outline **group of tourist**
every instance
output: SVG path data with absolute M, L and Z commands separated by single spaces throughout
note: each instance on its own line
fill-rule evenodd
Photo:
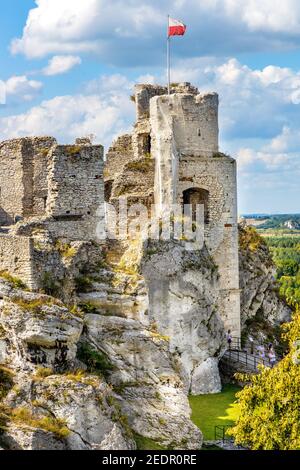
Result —
M 258 345 L 255 345 L 254 340 L 252 336 L 249 336 L 250 347 L 250 351 L 251 355 L 255 355 L 254 354 L 258 355 L 259 359 L 261 359 L 261 362 L 265 364 L 266 357 L 267 359 L 268 357 L 270 367 L 272 368 L 275 365 L 276 361 L 276 355 L 273 343 L 269 343 L 267 347 L 262 343 Z M 226 335 L 229 351 L 232 347 L 232 342 L 233 338 L 230 330 L 229 329 Z
M 257 347 L 257 352 L 263 363 L 265 361 L 266 357 L 269 359 L 269 363 L 272 368 L 275 365 L 276 361 L 276 356 L 274 348 L 272 343 L 269 343 L 267 347 L 267 348 L 262 344 L 258 346 Z

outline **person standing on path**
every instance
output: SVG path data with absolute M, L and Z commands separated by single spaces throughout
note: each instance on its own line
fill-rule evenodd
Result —
M 269 349 L 268 354 L 270 364 L 271 368 L 273 368 L 276 362 L 276 356 L 275 351 L 272 345 Z
M 226 335 L 227 342 L 229 350 L 231 349 L 232 339 L 231 330 L 229 329 Z
M 254 353 L 254 340 L 252 336 L 249 336 L 250 348 L 250 352 L 252 356 Z
M 262 363 L 264 363 L 265 355 L 265 349 L 264 344 L 263 346 L 262 344 L 258 346 L 257 349 L 259 356 L 260 360 L 261 358 Z

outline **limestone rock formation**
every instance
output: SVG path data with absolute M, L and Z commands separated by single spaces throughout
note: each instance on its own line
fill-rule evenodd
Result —
M 240 249 L 239 253 L 240 265 L 241 310 L 241 322 L 244 329 L 258 324 L 263 331 L 265 323 L 273 327 L 282 323 L 290 320 L 291 316 L 290 308 L 286 304 L 284 300 L 279 297 L 278 287 L 275 280 L 276 269 L 271 257 L 269 250 L 263 239 L 257 233 L 254 229 L 240 227 Z
M 79 138 L 74 145 L 58 145 L 55 139 L 47 137 L 17 139 L 0 144 L 0 406 L 1 446 L 11 449 L 134 449 L 139 438 L 147 438 L 168 449 L 200 449 L 203 433 L 192 423 L 187 394 L 219 393 L 221 387 L 218 364 L 226 348 L 225 331 L 230 327 L 235 336 L 241 335 L 240 292 L 242 296 L 242 326 L 249 328 L 249 322 L 261 315 L 271 327 L 289 318 L 289 311 L 277 296 L 273 268 L 264 243 L 241 236 L 240 273 L 240 291 L 239 287 L 236 161 L 218 150 L 218 96 L 214 93 L 202 94 L 188 83 L 173 85 L 169 96 L 165 87 L 153 85 L 138 85 L 135 91 L 137 119 L 132 132 L 118 138 L 103 159 L 103 147 Z M 202 228 L 204 243 L 191 243 L 184 232 L 180 237 L 174 237 L 176 216 L 182 229 L 186 204 L 192 209 L 188 217 L 196 229 Z M 146 232 L 156 224 L 160 233 L 163 214 L 175 204 L 178 211 L 170 211 L 169 227 L 174 227 L 168 238 L 157 239 Z M 122 235 L 122 216 L 114 211 L 124 204 L 128 231 Z M 194 220 L 200 205 L 204 220 Z
M 202 433 L 189 420 L 190 409 L 181 379 L 174 369 L 172 356 L 169 352 L 167 340 L 146 328 L 141 322 L 127 318 L 94 314 L 88 314 L 82 319 L 82 312 L 74 309 L 73 314 L 58 300 L 48 296 L 25 291 L 2 279 L 0 283 L 0 321 L 1 359 L 0 370 L 7 385 L 1 394 L 4 398 L 0 405 L 0 417 L 6 429 L 0 439 L 3 446 L 10 449 L 135 449 L 134 433 L 156 440 L 161 446 L 189 449 L 201 448 Z M 77 353 L 83 347 L 87 348 L 92 359 L 95 351 L 110 364 L 109 375 L 89 372 L 89 359 Z
M 217 294 L 218 278 L 217 268 L 207 250 L 187 251 L 183 243 L 168 242 L 166 243 L 150 243 L 145 254 L 142 267 L 142 271 L 145 278 L 149 294 L 149 321 L 157 324 L 158 331 L 170 338 L 169 344 L 170 352 L 176 355 L 187 390 L 192 394 L 209 393 L 215 393 L 221 391 L 221 386 L 218 369 L 218 360 L 225 348 L 224 324 L 218 310 Z M 207 368 L 205 364 L 211 364 Z
M 86 315 L 86 338 L 95 346 L 103 350 L 112 361 L 114 368 L 110 376 L 110 380 L 119 395 L 116 399 L 120 406 L 123 414 L 127 416 L 129 425 L 136 433 L 152 439 L 169 448 L 184 449 L 195 449 L 201 446 L 201 433 L 191 422 L 189 405 L 179 375 L 174 369 L 168 345 L 168 339 L 146 328 L 139 321 L 115 317 L 107 317 L 100 315 Z

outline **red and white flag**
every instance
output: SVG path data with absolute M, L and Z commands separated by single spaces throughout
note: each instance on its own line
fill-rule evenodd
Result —
M 168 33 L 168 37 L 172 36 L 179 35 L 181 36 L 185 34 L 186 30 L 186 25 L 180 21 L 169 17 Z

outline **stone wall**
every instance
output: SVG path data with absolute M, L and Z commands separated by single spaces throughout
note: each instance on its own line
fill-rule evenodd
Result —
M 136 116 L 137 122 L 150 117 L 150 99 L 156 96 L 167 95 L 167 87 L 158 85 L 144 84 L 137 84 L 135 87 L 135 92 Z M 171 94 L 179 93 L 182 94 L 197 94 L 199 93 L 197 88 L 192 86 L 187 81 L 182 83 L 177 83 L 171 84 L 170 91 Z
M 40 216 L 45 214 L 46 203 L 48 190 L 47 174 L 48 156 L 49 151 L 56 142 L 54 138 L 48 137 L 35 137 L 29 138 L 16 139 L 4 142 L 0 146 L 0 186 L 1 190 L 0 201 L 0 225 L 8 225 L 14 223 L 15 219 L 35 216 Z
M 226 329 L 231 329 L 234 336 L 240 336 L 239 278 L 238 255 L 237 198 L 236 167 L 235 160 L 218 152 L 218 94 L 212 93 L 203 95 L 191 93 L 177 93 L 172 95 L 156 96 L 150 99 L 151 153 L 156 162 L 154 194 L 157 214 L 161 213 L 165 207 L 175 203 L 183 205 L 184 201 L 183 192 L 190 189 L 205 190 L 208 196 L 207 219 L 205 225 L 205 243 L 216 264 L 220 276 L 219 299 L 219 310 Z
M 221 154 L 217 154 L 212 157 L 182 157 L 179 161 L 179 178 L 177 190 L 177 201 L 182 203 L 182 195 L 185 190 L 191 188 L 202 188 L 208 191 L 208 221 L 205 225 L 205 243 L 215 262 L 220 276 L 219 285 L 219 310 L 227 329 L 231 329 L 233 334 L 238 337 L 240 336 L 240 303 L 239 280 L 238 245 L 237 205 L 236 182 L 236 163 L 234 159 Z
M 113 183 L 117 175 L 122 173 L 125 164 L 133 160 L 132 135 L 126 134 L 117 138 L 113 143 L 108 152 L 106 156 L 105 168 L 104 172 L 105 190 L 105 201 L 109 203 L 112 193 Z
M 0 143 L 0 225 L 10 225 L 17 216 L 23 216 L 23 207 L 22 203 L 24 196 L 24 191 L 22 169 L 22 140 L 12 140 Z
M 97 146 L 86 145 L 78 146 L 59 146 L 54 147 L 50 155 L 50 161 L 48 179 L 48 188 L 47 215 L 53 218 L 57 222 L 49 229 L 58 237 L 62 237 L 78 240 L 95 239 L 98 225 L 105 216 L 101 211 L 104 200 L 103 165 L 103 146 Z
M 44 215 L 46 211 L 46 207 L 48 196 L 48 176 L 49 154 L 52 147 L 56 144 L 56 140 L 51 137 L 44 137 L 46 138 L 33 139 L 31 140 L 33 159 L 33 195 L 32 210 L 31 212 L 33 216 L 37 216 Z
M 33 240 L 28 237 L 16 237 L 9 235 L 0 235 L 0 271 L 7 271 L 12 275 L 21 279 L 28 287 L 33 288 L 37 287 L 36 284 L 33 271 Z

